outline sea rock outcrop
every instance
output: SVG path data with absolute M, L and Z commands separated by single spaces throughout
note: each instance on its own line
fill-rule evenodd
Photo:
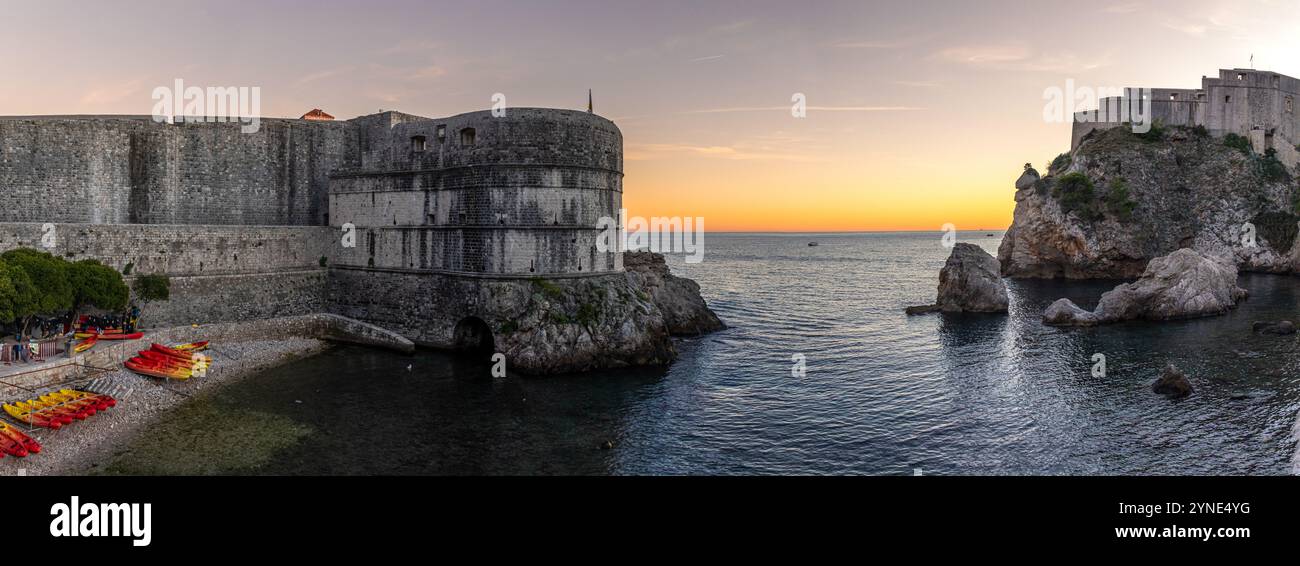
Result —
M 1014 221 L 1004 236 L 998 255 L 1003 276 L 1015 278 L 1138 278 L 1149 261 L 1182 248 L 1230 258 L 1241 270 L 1278 273 L 1300 273 L 1300 245 L 1295 245 L 1297 231 L 1296 190 L 1291 171 L 1272 155 L 1260 155 L 1222 138 L 1179 128 L 1156 129 L 1154 134 L 1140 136 L 1123 127 L 1091 133 L 1072 153 L 1060 155 L 1039 180 L 1027 171 L 1016 181 Z
M 1186 375 L 1173 364 L 1167 364 L 1161 375 L 1152 385 L 1153 392 L 1173 398 L 1178 398 L 1185 397 L 1191 394 L 1194 390 Z
M 537 279 L 521 283 L 489 283 L 490 297 L 487 312 L 500 313 L 500 318 L 485 320 L 487 327 L 478 331 L 492 336 L 492 351 L 504 354 L 510 370 L 533 374 L 560 374 L 619 367 L 669 364 L 677 355 L 663 313 L 630 277 L 620 274 L 601 278 Z
M 1053 325 L 1088 325 L 1138 319 L 1165 320 L 1209 316 L 1226 313 L 1248 294 L 1237 286 L 1237 267 L 1229 260 L 1216 256 L 1206 256 L 1189 249 L 1182 249 L 1168 255 L 1151 260 L 1137 281 L 1121 285 L 1102 295 L 1097 308 L 1092 312 L 1085 311 L 1067 299 L 1061 299 L 1052 304 L 1043 315 L 1043 323 Z
M 1283 320 L 1278 322 L 1262 321 L 1255 321 L 1252 326 L 1252 331 L 1263 334 L 1278 335 L 1291 335 L 1297 333 L 1297 326 L 1291 321 Z
M 647 252 L 624 252 L 624 269 L 632 282 L 649 295 L 650 299 L 662 312 L 670 333 L 677 336 L 696 336 L 727 328 L 701 297 L 699 285 L 693 280 L 672 275 L 662 254 Z
M 1009 303 L 1006 285 L 1000 275 L 998 261 L 977 245 L 957 242 L 941 271 L 936 303 L 932 305 L 907 308 L 907 314 L 919 314 L 938 311 L 947 312 L 975 312 L 984 313 L 1007 312 Z
M 487 312 L 502 313 L 501 317 L 486 321 L 488 330 L 493 336 L 495 351 L 504 353 L 511 369 L 533 374 L 569 373 L 616 367 L 668 364 L 677 356 L 671 336 L 683 334 L 696 335 L 725 327 L 707 306 L 695 281 L 671 275 L 661 255 L 649 253 L 627 253 L 625 257 L 625 273 L 598 278 L 535 279 L 524 284 L 490 283 Z

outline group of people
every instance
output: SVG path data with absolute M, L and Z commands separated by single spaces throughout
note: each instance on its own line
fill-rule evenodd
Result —
M 27 323 L 25 333 L 21 323 L 12 335 L 14 342 L 3 345 L 6 362 L 39 362 L 54 354 L 57 348 L 48 347 L 42 352 L 42 345 L 58 343 L 51 339 L 62 337 L 62 351 L 71 358 L 76 340 L 75 336 L 76 332 L 100 332 L 110 329 L 119 329 L 128 334 L 135 332 L 139 322 L 140 310 L 138 306 L 133 305 L 128 312 L 117 314 L 89 315 L 75 321 L 72 313 L 63 316 L 47 318 L 36 317 Z

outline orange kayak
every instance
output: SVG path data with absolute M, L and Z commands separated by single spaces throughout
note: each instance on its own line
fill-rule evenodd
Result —
M 90 349 L 96 344 L 99 338 L 96 336 L 92 336 L 76 344 L 73 348 L 73 353 L 81 353 Z
M 209 341 L 192 342 L 171 347 L 174 350 L 182 352 L 198 352 L 206 350 L 209 345 Z
M 129 370 L 142 375 L 167 379 L 186 379 L 190 378 L 192 374 L 192 370 L 172 365 L 162 365 L 157 362 L 143 358 L 135 357 L 123 363 Z
M 139 351 L 137 358 L 142 365 L 154 365 L 169 366 L 184 369 L 192 369 L 196 365 L 195 361 L 175 357 L 150 350 Z

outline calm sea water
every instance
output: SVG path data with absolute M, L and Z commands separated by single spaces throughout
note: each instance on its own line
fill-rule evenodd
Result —
M 159 463 L 180 458 L 198 459 L 194 473 L 333 474 L 814 474 L 987 474 L 1291 474 L 1296 445 L 1292 432 L 1300 406 L 1297 339 L 1252 335 L 1251 321 L 1298 318 L 1300 280 L 1286 276 L 1242 275 L 1251 298 L 1228 316 L 1180 322 L 1127 324 L 1089 329 L 1056 329 L 1038 323 L 1043 308 L 1062 296 L 1088 307 L 1117 282 L 1010 281 L 1011 315 L 903 315 L 904 306 L 932 302 L 939 271 L 947 255 L 936 234 L 708 235 L 705 262 L 694 266 L 671 257 L 673 272 L 698 280 L 708 302 L 732 328 L 716 334 L 679 343 L 680 359 L 670 367 L 566 377 L 485 379 L 489 368 L 477 361 L 434 351 L 405 356 L 348 346 L 237 384 L 181 409 L 113 463 L 112 472 L 138 473 L 174 471 Z M 1197 392 L 1175 402 L 1151 393 L 1150 384 L 1168 361 L 1190 374 Z M 961 238 L 995 253 L 1002 233 L 961 233 Z M 793 355 L 806 359 L 806 377 L 792 377 Z M 1106 356 L 1106 376 L 1093 377 L 1094 354 Z M 207 426 L 245 432 L 212 436 L 194 432 Z M 230 460 L 228 453 L 248 449 L 260 453 Z M 220 444 L 195 456 L 195 444 Z M 255 442 L 257 435 L 280 435 L 272 442 Z

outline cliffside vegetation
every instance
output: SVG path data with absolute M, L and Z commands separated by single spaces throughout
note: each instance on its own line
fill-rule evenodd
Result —
M 1184 248 L 1234 258 L 1242 270 L 1300 274 L 1300 253 L 1293 248 L 1300 237 L 1300 184 L 1295 173 L 1283 160 L 1290 147 L 1256 153 L 1245 136 L 1213 136 L 1206 129 L 1157 125 L 1142 135 L 1123 127 L 1095 131 L 1087 135 L 1074 151 L 1052 158 L 1045 174 L 1029 183 L 1017 182 L 1015 219 L 1002 244 L 999 255 L 1005 277 L 1137 278 L 1150 260 Z

